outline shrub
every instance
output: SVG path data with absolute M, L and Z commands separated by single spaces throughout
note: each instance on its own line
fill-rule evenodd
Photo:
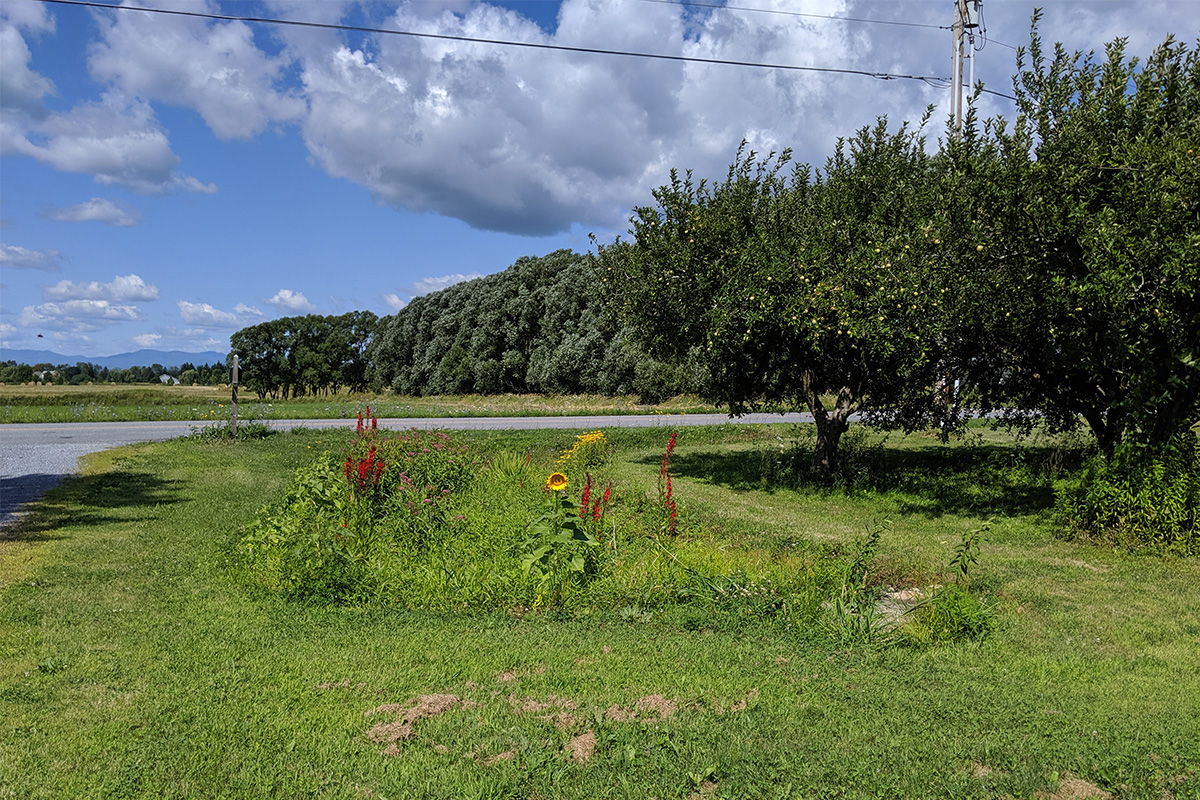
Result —
M 1187 432 L 1176 437 L 1162 451 L 1153 451 L 1132 442 L 1117 447 L 1110 460 L 1100 456 L 1092 458 L 1079 475 L 1059 493 L 1056 504 L 1059 518 L 1065 534 L 1110 542 L 1129 547 L 1150 547 L 1193 555 L 1200 551 L 1200 445 L 1194 432 Z

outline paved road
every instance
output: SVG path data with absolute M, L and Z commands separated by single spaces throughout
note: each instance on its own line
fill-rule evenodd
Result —
M 212 423 L 186 422 L 96 422 L 85 423 L 0 424 L 0 526 L 11 521 L 23 505 L 39 497 L 65 476 L 76 471 L 81 456 L 130 443 L 166 440 L 189 435 L 194 427 Z M 611 415 L 544 417 L 467 417 L 424 419 L 380 419 L 379 426 L 391 429 L 422 428 L 471 429 L 587 429 L 633 427 L 667 427 L 722 424 L 731 420 L 724 414 L 672 414 L 668 415 Z M 358 419 L 326 419 L 322 420 L 280 420 L 266 421 L 273 429 L 287 430 L 299 426 L 315 428 L 356 426 Z M 809 414 L 749 414 L 735 421 L 744 424 L 812 421 Z

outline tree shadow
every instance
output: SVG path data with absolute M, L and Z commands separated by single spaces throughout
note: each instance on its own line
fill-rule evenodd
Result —
M 182 481 L 163 479 L 149 472 L 123 468 L 118 468 L 100 475 L 84 476 L 33 475 L 4 480 L 4 492 L 11 486 L 29 496 L 20 508 L 13 507 L 0 528 L 0 540 L 34 542 L 66 538 L 60 533 L 64 527 L 79 525 L 100 525 L 128 520 L 136 509 L 182 502 Z
M 1010 516 L 1043 513 L 1054 506 L 1053 478 L 1057 471 L 1074 465 L 1078 459 L 1069 454 L 1064 463 L 1062 450 L 1051 446 L 1026 446 L 975 444 L 969 446 L 932 444 L 911 449 L 889 448 L 879 445 L 845 451 L 839 473 L 826 479 L 809 472 L 810 451 L 803 447 L 765 447 L 736 451 L 697 451 L 674 455 L 669 468 L 672 474 L 704 481 L 738 492 L 759 491 L 771 494 L 785 491 L 816 496 L 890 495 L 901 513 L 931 517 L 967 513 L 983 516 Z M 661 461 L 648 456 L 640 462 L 655 465 Z

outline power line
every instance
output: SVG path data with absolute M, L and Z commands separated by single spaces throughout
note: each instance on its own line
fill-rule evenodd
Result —
M 893 20 L 885 20 L 817 14 L 714 3 L 694 2 L 690 0 L 637 0 L 643 2 L 701 8 L 758 13 L 846 22 L 911 27 L 947 31 L 953 26 L 948 26 Z M 1016 47 L 990 38 L 990 42 L 1015 50 Z
M 898 21 L 892 21 L 836 16 L 779 10 L 748 7 L 714 3 L 691 2 L 690 0 L 638 0 L 642 2 L 646 2 L 680 6 L 760 13 L 848 22 L 852 22 L 926 28 L 940 30 L 950 30 L 950 26 L 942 26 L 930 24 Z
M 404 36 L 418 38 L 579 53 L 618 56 L 670 61 L 791 71 L 802 71 L 835 74 L 857 75 L 882 80 L 914 80 L 940 87 L 949 86 L 949 78 L 881 72 L 855 69 L 793 65 L 663 54 L 516 41 L 433 33 L 273 18 L 222 14 L 171 9 L 117 5 L 89 0 L 35 0 L 39 2 L 70 6 L 101 8 L 113 11 L 137 11 L 156 14 L 223 21 L 235 21 L 260 24 L 272 24 L 317 29 Z M 984 92 L 1012 99 L 1009 95 L 984 88 Z

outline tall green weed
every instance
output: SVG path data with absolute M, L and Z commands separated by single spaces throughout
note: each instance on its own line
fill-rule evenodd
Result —
M 1189 555 L 1200 553 L 1200 445 L 1194 432 L 1178 435 L 1161 451 L 1153 451 L 1137 443 L 1126 443 L 1117 447 L 1111 459 L 1096 455 L 1058 494 L 1056 510 L 1066 535 L 1109 542 L 1131 548 L 1147 547 Z

